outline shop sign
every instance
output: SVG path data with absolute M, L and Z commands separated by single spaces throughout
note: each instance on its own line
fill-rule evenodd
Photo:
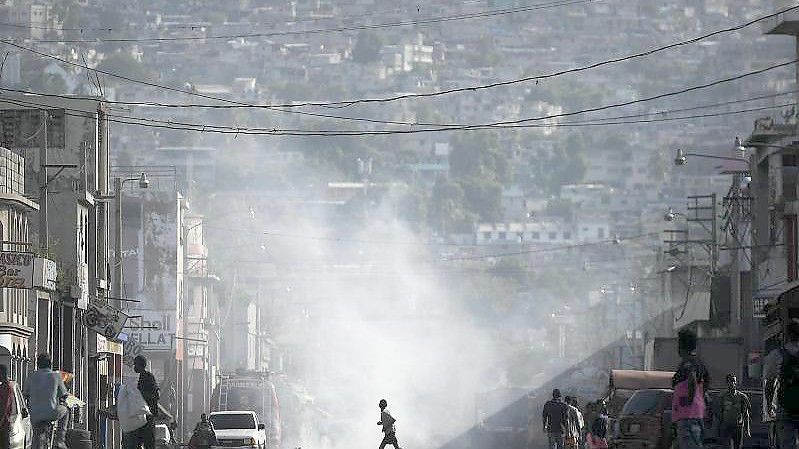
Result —
M 128 330 L 129 339 L 138 343 L 145 351 L 162 351 L 175 349 L 175 338 L 177 334 L 176 327 L 176 311 L 150 310 L 136 310 L 141 316 L 130 319 L 127 326 Z
M 113 339 L 119 335 L 129 317 L 125 313 L 102 301 L 91 301 L 86 311 L 83 315 L 83 324 L 106 338 Z
M 35 257 L 33 253 L 19 252 L 0 251 L 0 288 L 33 289 L 34 262 Z

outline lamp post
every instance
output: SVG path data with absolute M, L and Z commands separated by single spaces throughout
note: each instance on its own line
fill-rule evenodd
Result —
M 720 156 L 708 154 L 698 153 L 692 153 L 686 152 L 681 149 L 676 149 L 676 156 L 674 161 L 676 166 L 683 166 L 687 164 L 687 157 L 697 157 L 714 159 L 735 161 L 748 162 L 748 160 L 742 157 L 734 157 Z
M 122 265 L 123 261 L 121 252 L 122 246 L 122 193 L 125 182 L 138 182 L 139 188 L 146 189 L 150 186 L 147 177 L 143 171 L 139 177 L 123 178 L 117 176 L 114 180 L 114 195 L 98 196 L 97 199 L 106 201 L 115 200 L 115 224 L 116 222 L 114 269 L 113 289 L 112 293 L 114 298 L 122 298 L 121 282 L 123 269 Z M 114 300 L 118 303 L 119 299 Z

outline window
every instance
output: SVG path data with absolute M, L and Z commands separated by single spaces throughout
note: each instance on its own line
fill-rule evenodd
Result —
M 491 232 L 483 232 L 483 239 L 486 240 L 490 240 L 491 238 Z
M 605 232 L 604 228 L 597 228 L 597 238 L 599 239 L 603 239 L 605 236 Z
M 216 415 L 211 415 L 210 420 L 216 430 L 239 429 L 253 429 L 256 427 L 253 415 L 249 414 L 220 414 Z
M 498 240 L 506 240 L 506 232 L 499 232 L 498 238 L 500 239 Z
M 531 239 L 534 240 L 540 240 L 540 232 L 532 232 L 531 235 Z
M 571 238 L 571 232 L 564 232 L 563 235 L 563 239 L 566 240 L 570 240 Z
M 549 240 L 556 240 L 557 238 L 557 233 L 555 232 L 550 232 L 548 235 Z

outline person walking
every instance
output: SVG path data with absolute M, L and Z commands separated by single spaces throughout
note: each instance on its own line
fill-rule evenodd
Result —
M 53 443 L 55 448 L 65 448 L 65 438 L 68 415 L 68 410 L 63 403 L 68 395 L 68 391 L 63 381 L 61 373 L 52 369 L 52 361 L 48 354 L 42 353 L 37 356 L 37 369 L 28 376 L 23 388 L 23 394 L 28 403 L 31 424 L 33 428 L 33 436 L 34 448 L 41 440 L 42 434 L 46 431 L 52 422 L 57 422 Z
M 704 436 L 703 421 L 705 414 L 705 389 L 709 382 L 709 375 L 707 369 L 696 354 L 697 336 L 689 330 L 683 329 L 678 334 L 678 352 L 681 357 L 681 361 L 672 379 L 673 390 L 672 405 L 672 422 L 676 423 L 677 433 L 677 441 L 679 449 L 702 449 Z
M 378 426 L 382 426 L 382 431 L 384 436 L 378 449 L 384 449 L 387 445 L 391 445 L 396 449 L 400 449 L 396 435 L 396 429 L 394 425 L 396 421 L 387 409 L 387 402 L 384 398 L 379 401 L 379 407 L 381 411 L 381 417 L 377 424 Z
M 796 440 L 799 433 L 799 319 L 794 318 L 786 325 L 785 340 L 782 348 L 775 349 L 768 354 L 765 359 L 763 373 L 766 384 L 765 398 L 769 414 L 774 416 L 776 420 L 777 436 L 780 449 L 797 449 L 797 444 Z
M 134 371 L 139 374 L 137 387 L 148 407 L 150 412 L 147 416 L 147 423 L 139 432 L 144 449 L 155 449 L 155 419 L 159 413 L 158 400 L 159 402 L 159 390 L 157 382 L 153 374 L 146 369 L 147 365 L 147 360 L 143 355 L 139 355 L 134 358 Z
M 117 405 L 117 414 L 123 434 L 123 449 L 139 449 L 142 447 L 147 430 L 148 419 L 151 413 L 149 408 L 137 386 L 129 380 L 122 384 L 120 388 L 116 399 Z
M 565 402 L 568 408 L 568 433 L 565 439 L 564 444 L 567 449 L 577 449 L 581 446 L 582 434 L 584 427 L 584 422 L 582 414 L 577 406 L 577 402 L 575 398 L 567 395 Z
M 586 436 L 586 443 L 587 449 L 608 449 L 607 434 L 607 419 L 603 414 L 594 419 L 590 426 L 590 429 Z
M 714 414 L 718 426 L 720 443 L 726 448 L 741 449 L 744 437 L 751 436 L 750 426 L 751 424 L 751 403 L 748 396 L 737 388 L 737 379 L 735 375 L 731 373 L 726 376 L 728 389 L 720 395 L 717 401 L 717 413 Z
M 10 428 L 11 424 L 10 420 L 13 408 L 14 394 L 13 388 L 7 376 L 7 366 L 0 363 L 0 449 L 10 449 Z
M 196 425 L 188 445 L 190 449 L 209 449 L 213 446 L 217 446 L 218 442 L 216 436 L 212 423 L 209 422 L 206 414 L 202 412 L 200 422 Z
M 549 449 L 565 449 L 565 436 L 568 432 L 568 407 L 561 398 L 561 393 L 559 389 L 554 389 L 552 393 L 552 399 L 545 403 L 542 413 L 543 425 L 543 431 L 547 434 Z

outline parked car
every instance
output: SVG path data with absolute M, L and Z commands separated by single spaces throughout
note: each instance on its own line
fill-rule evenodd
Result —
M 13 386 L 14 397 L 12 403 L 12 408 L 10 420 L 10 449 L 30 449 L 32 442 L 32 431 L 27 404 L 17 383 L 12 381 L 9 383 Z
M 636 391 L 624 405 L 618 417 L 618 433 L 611 443 L 614 449 L 669 449 L 672 443 L 671 422 L 672 389 L 661 389 L 645 389 Z
M 762 390 L 747 390 L 741 390 L 749 397 L 751 404 L 751 437 L 744 437 L 743 448 L 759 448 L 770 447 L 769 442 L 769 433 L 768 424 L 763 422 L 761 414 L 763 398 Z M 705 423 L 705 432 L 704 447 L 711 449 L 728 449 L 718 440 L 719 432 L 718 426 L 715 421 L 714 416 L 718 411 L 716 407 L 718 403 L 718 397 L 725 390 L 710 390 L 708 393 L 709 407 L 710 411 L 707 415 Z
M 610 370 L 608 395 L 606 399 L 607 411 L 610 420 L 609 422 L 608 435 L 609 441 L 614 439 L 621 433 L 619 420 L 622 409 L 627 402 L 637 391 L 649 389 L 670 389 L 673 372 L 667 371 L 645 370 Z
M 217 439 L 218 445 L 224 447 L 244 447 L 256 449 L 266 449 L 267 445 L 266 427 L 264 423 L 259 422 L 257 414 L 252 411 L 221 411 L 217 412 L 212 412 L 208 417 L 213 426 Z

